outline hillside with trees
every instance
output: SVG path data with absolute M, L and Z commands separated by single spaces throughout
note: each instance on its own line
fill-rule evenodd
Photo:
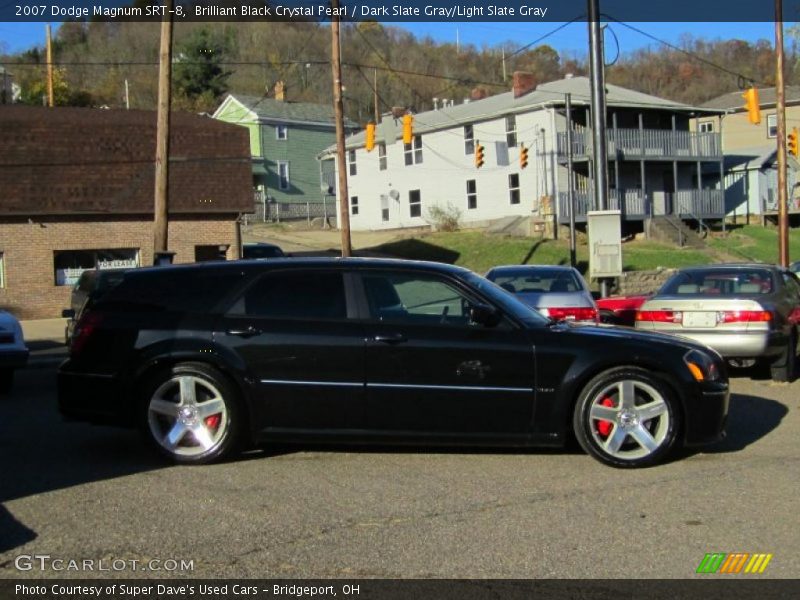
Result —
M 344 25 L 342 38 L 346 113 L 353 121 L 366 122 L 373 114 L 373 83 L 376 79 L 381 112 L 396 106 L 407 106 L 419 111 L 433 108 L 434 98 L 460 101 L 478 86 L 490 94 L 507 91 L 512 70 L 532 71 L 543 82 L 560 78 L 567 74 L 588 74 L 586 57 L 563 56 L 548 44 L 529 47 L 510 41 L 498 46 L 475 47 L 436 42 L 430 38 L 418 38 L 402 29 L 371 22 Z M 196 111 L 213 111 L 228 90 L 259 96 L 270 94 L 276 80 L 286 81 L 288 100 L 327 103 L 331 102 L 330 35 L 326 24 L 245 22 L 241 23 L 180 23 L 175 26 L 173 85 L 175 108 Z M 54 40 L 56 71 L 56 98 L 58 105 L 76 105 L 124 107 L 126 80 L 131 108 L 153 109 L 156 103 L 159 24 L 93 21 L 63 23 Z M 770 42 L 712 41 L 686 36 L 673 48 L 653 43 L 649 48 L 613 58 L 613 45 L 608 41 L 606 81 L 688 104 L 698 104 L 723 93 L 738 90 L 744 78 L 765 86 L 774 85 L 774 55 Z M 22 88 L 25 103 L 40 104 L 44 88 L 45 48 L 38 47 L 26 52 L 0 57 Z M 796 49 L 790 48 L 788 58 L 787 84 L 798 82 Z M 504 55 L 507 78 L 503 81 Z

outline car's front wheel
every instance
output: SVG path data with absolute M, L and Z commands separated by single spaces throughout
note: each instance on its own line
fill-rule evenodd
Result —
M 243 424 L 236 391 L 233 386 L 219 371 L 207 365 L 198 363 L 183 363 L 153 377 L 146 387 L 141 407 L 142 427 L 146 435 L 156 448 L 175 462 L 187 464 L 203 464 L 229 455 L 237 449 Z
M 583 389 L 576 404 L 573 416 L 573 427 L 578 441 L 584 450 L 599 461 L 615 467 L 640 467 L 652 465 L 662 459 L 676 443 L 680 421 L 680 414 L 672 392 L 664 383 L 646 371 L 635 367 L 612 369 L 602 373 L 591 380 Z

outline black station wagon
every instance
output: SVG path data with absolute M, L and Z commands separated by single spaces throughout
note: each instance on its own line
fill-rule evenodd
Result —
M 701 345 L 670 336 L 605 326 L 580 326 L 547 319 L 489 281 L 465 269 L 441 264 L 393 260 L 316 258 L 222 263 L 148 268 L 131 272 L 77 324 L 70 357 L 59 369 L 59 406 L 66 418 L 141 427 L 154 446 L 178 463 L 204 463 L 257 443 L 352 442 L 474 444 L 493 446 L 560 446 L 573 432 L 583 448 L 600 461 L 620 468 L 654 464 L 680 443 L 694 445 L 717 441 L 723 434 L 730 396 L 724 362 L 717 353 Z

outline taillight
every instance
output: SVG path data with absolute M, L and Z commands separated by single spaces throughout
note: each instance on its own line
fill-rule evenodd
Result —
M 743 311 L 723 311 L 718 314 L 718 322 L 723 323 L 757 322 L 768 322 L 772 321 L 772 313 L 769 311 Z
M 593 308 L 577 307 L 556 307 L 554 308 L 544 308 L 540 309 L 541 313 L 555 320 L 586 321 L 598 321 L 598 314 L 597 310 Z
M 71 354 L 76 355 L 83 349 L 91 336 L 96 330 L 102 321 L 102 317 L 100 313 L 94 312 L 89 312 L 83 315 L 76 325 L 74 331 L 70 350 Z
M 661 310 L 656 310 L 652 311 L 638 311 L 636 314 L 636 321 L 646 321 L 657 322 L 674 323 L 678 324 L 682 323 L 683 315 L 681 311 Z

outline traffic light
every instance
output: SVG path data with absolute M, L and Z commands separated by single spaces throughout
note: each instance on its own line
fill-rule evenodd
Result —
M 750 87 L 749 89 L 745 90 L 742 96 L 745 100 L 745 107 L 748 112 L 749 120 L 750 124 L 759 124 L 761 120 L 760 113 L 760 107 L 758 90 L 754 87 Z
M 521 144 L 520 150 L 520 154 L 519 158 L 520 166 L 523 169 L 527 167 L 528 163 L 528 148 Z
M 365 148 L 367 152 L 371 152 L 375 145 L 375 132 L 376 126 L 374 122 L 369 122 L 366 126 L 366 133 Z
M 476 139 L 475 154 L 474 159 L 476 168 L 479 168 L 483 166 L 484 162 L 484 147 Z
M 798 156 L 798 127 L 793 127 L 791 131 L 787 137 L 787 142 L 788 150 L 790 154 L 797 158 Z
M 403 123 L 403 144 L 411 144 L 413 140 L 413 116 L 410 114 L 405 114 L 402 119 Z

